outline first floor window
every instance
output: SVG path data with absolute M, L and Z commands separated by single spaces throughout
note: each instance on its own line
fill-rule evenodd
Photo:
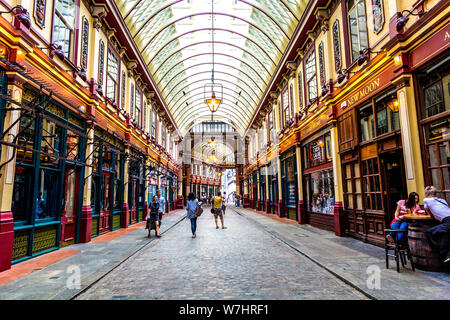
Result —
M 113 101 L 117 101 L 117 97 L 118 77 L 118 60 L 110 49 L 108 51 L 107 80 L 107 88 L 106 93 L 107 97 Z
M 317 77 L 316 70 L 315 55 L 315 51 L 313 50 L 306 60 L 306 66 L 305 64 L 306 74 L 306 81 L 308 98 L 310 102 L 316 98 L 317 96 Z
M 348 10 L 348 15 L 350 32 L 350 36 L 352 55 L 352 62 L 359 57 L 361 51 L 368 48 L 367 21 L 366 16 L 366 12 L 364 0 L 348 0 L 347 6 Z
M 57 45 L 61 45 L 66 57 L 71 58 L 74 34 L 74 30 L 73 27 L 75 23 L 75 0 L 56 0 L 55 3 L 55 13 L 53 31 L 53 42 Z

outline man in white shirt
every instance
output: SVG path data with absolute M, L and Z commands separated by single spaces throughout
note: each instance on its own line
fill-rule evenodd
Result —
M 161 222 L 165 207 L 165 198 L 161 196 L 161 191 L 159 188 L 157 191 L 157 202 L 159 206 L 159 214 L 160 222 Z
M 432 217 L 441 223 L 431 228 L 426 231 L 426 236 L 431 243 L 439 247 L 440 255 L 441 258 L 444 263 L 449 263 L 450 261 L 449 251 L 450 247 L 450 208 L 448 204 L 445 200 L 436 197 L 436 188 L 432 186 L 426 186 L 425 191 L 424 206 L 426 210 Z

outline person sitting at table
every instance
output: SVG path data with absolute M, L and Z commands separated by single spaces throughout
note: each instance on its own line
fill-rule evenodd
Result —
M 448 253 L 450 248 L 450 208 L 447 202 L 443 199 L 436 197 L 436 188 L 433 186 L 427 186 L 425 189 L 424 208 L 432 217 L 441 223 L 426 230 L 425 233 L 430 243 L 439 248 L 440 256 L 441 260 L 445 263 L 450 263 L 450 257 Z
M 399 200 L 397 203 L 397 207 L 395 212 L 395 216 L 391 223 L 391 229 L 406 229 L 408 225 L 406 222 L 402 221 L 405 214 L 407 214 L 409 209 L 409 214 L 414 214 L 421 209 L 419 205 L 419 195 L 415 192 L 411 192 L 409 195 L 407 200 Z M 400 241 L 404 236 L 404 232 L 397 232 L 397 240 Z M 392 232 L 387 235 L 389 241 L 393 242 L 393 237 L 395 233 Z

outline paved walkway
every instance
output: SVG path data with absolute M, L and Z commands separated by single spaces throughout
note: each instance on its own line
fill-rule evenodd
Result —
M 146 237 L 145 222 L 141 222 L 130 226 L 126 229 L 121 229 L 93 238 L 91 242 L 84 244 L 75 244 L 12 266 L 11 269 L 0 273 L 0 300 L 35 299 L 47 300 L 52 299 L 69 299 L 94 283 L 135 253 L 144 249 L 154 241 L 158 242 L 153 230 L 151 239 Z M 185 210 L 175 210 L 163 218 L 161 229 L 162 236 L 183 219 L 185 215 Z M 80 275 L 80 288 L 76 287 L 77 282 L 72 277 L 78 274 Z
M 384 249 L 349 237 L 336 237 L 334 233 L 316 228 L 309 225 L 304 225 L 285 223 L 280 223 L 279 220 L 287 220 L 258 213 L 253 210 L 234 208 L 240 215 L 251 221 L 313 262 L 331 272 L 351 285 L 375 299 L 393 299 L 397 300 L 410 299 L 450 299 L 450 275 L 446 273 L 421 271 L 417 269 L 413 273 L 408 262 L 407 268 L 401 268 L 399 273 L 397 273 L 394 259 L 390 263 L 390 269 L 386 269 Z M 379 290 L 375 280 L 369 279 L 369 275 L 374 275 L 379 269 Z
M 118 230 L 105 236 L 103 243 L 99 237 L 95 242 L 70 246 L 57 251 L 73 250 L 62 255 L 57 262 L 0 286 L 0 299 L 221 299 L 371 299 L 450 299 L 450 278 L 447 274 L 418 271 L 414 272 L 404 268 L 399 275 L 393 267 L 386 271 L 383 249 L 349 238 L 340 238 L 331 233 L 306 225 L 293 224 L 284 219 L 278 219 L 249 210 L 229 207 L 225 219 L 226 229 L 216 229 L 211 215 L 206 208 L 198 223 L 197 239 L 191 238 L 189 221 L 183 219 L 186 211 L 181 210 L 163 220 L 161 238 L 147 239 L 142 223 L 129 232 Z M 376 281 L 370 282 L 376 286 L 372 289 L 367 286 L 367 267 L 371 270 L 379 271 L 379 289 Z M 79 288 L 70 288 L 72 273 L 74 269 L 79 268 L 82 283 Z M 0 273 L 0 285 L 3 278 L 5 273 Z

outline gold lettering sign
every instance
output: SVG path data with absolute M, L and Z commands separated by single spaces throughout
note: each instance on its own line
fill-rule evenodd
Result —
M 348 105 L 351 106 L 356 103 L 362 100 L 370 94 L 372 93 L 380 87 L 380 78 L 377 78 L 369 83 L 347 99 Z
M 446 40 L 450 39 L 450 35 L 448 31 L 446 31 L 445 34 L 444 41 L 448 41 Z

